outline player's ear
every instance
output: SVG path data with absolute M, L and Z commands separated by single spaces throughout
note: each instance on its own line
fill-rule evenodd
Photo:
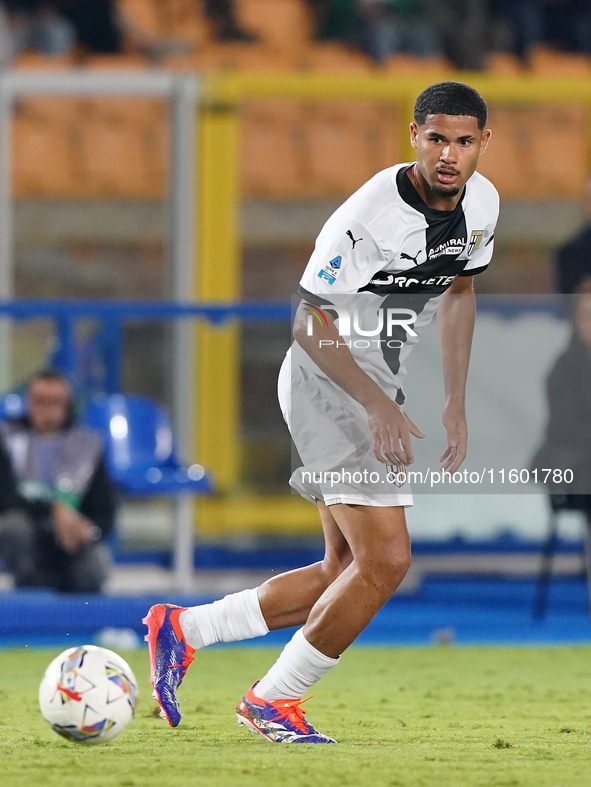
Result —
M 492 135 L 492 131 L 489 129 L 484 129 L 481 140 L 480 147 L 479 155 L 482 155 L 486 150 L 488 146 L 490 139 Z
M 418 147 L 418 143 L 417 139 L 418 135 L 418 127 L 415 121 L 411 122 L 409 127 L 410 131 L 410 138 L 411 146 L 416 149 Z

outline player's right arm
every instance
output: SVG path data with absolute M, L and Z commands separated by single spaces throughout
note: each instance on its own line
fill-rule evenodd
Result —
M 410 435 L 424 436 L 400 408 L 358 365 L 338 330 L 330 313 L 325 308 L 326 323 L 320 327 L 315 321 L 314 336 L 308 336 L 306 307 L 334 303 L 356 293 L 372 279 L 373 275 L 384 267 L 386 259 L 382 246 L 366 223 L 344 215 L 339 210 L 324 226 L 317 239 L 314 251 L 304 272 L 298 292 L 304 300 L 297 309 L 294 324 L 294 337 L 297 342 L 324 373 L 365 408 L 373 440 L 373 449 L 378 461 L 411 464 L 414 460 Z
M 307 302 L 302 300 L 296 312 L 293 331 L 295 340 L 325 374 L 364 407 L 367 413 L 369 426 L 373 437 L 373 451 L 380 462 L 411 464 L 414 460 L 410 436 L 425 437 L 418 428 L 396 403 L 389 398 L 377 384 L 359 367 L 338 331 L 331 315 L 327 314 L 327 323 L 319 327 L 315 324 L 313 336 L 308 336 L 307 327 Z

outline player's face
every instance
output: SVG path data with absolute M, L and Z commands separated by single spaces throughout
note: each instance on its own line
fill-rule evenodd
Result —
M 469 116 L 460 116 L 438 114 L 427 116 L 426 123 L 419 127 L 414 121 L 411 125 L 411 143 L 417 152 L 417 166 L 420 174 L 433 194 L 439 197 L 450 198 L 457 196 L 476 169 L 479 157 L 485 150 L 491 135 L 490 130 L 480 130 L 476 118 Z

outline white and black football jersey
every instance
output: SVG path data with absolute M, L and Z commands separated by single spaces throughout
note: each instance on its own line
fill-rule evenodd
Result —
M 407 175 L 412 163 L 405 163 L 379 172 L 348 199 L 328 220 L 318 236 L 313 253 L 301 279 L 298 294 L 309 303 L 329 311 L 333 304 L 336 325 L 359 365 L 399 403 L 403 402 L 402 384 L 405 373 L 404 364 L 422 329 L 433 317 L 444 293 L 457 276 L 471 276 L 486 270 L 492 256 L 494 232 L 499 210 L 498 192 L 487 179 L 476 172 L 469 180 L 455 209 L 446 211 L 432 209 L 420 197 Z M 324 374 L 295 342 L 292 348 L 292 360 L 318 374 Z M 391 314 L 413 317 L 407 326 L 392 324 Z

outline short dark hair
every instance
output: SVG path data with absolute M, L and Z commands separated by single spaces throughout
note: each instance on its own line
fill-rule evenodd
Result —
M 29 389 L 32 384 L 38 381 L 60 381 L 65 383 L 70 388 L 70 383 L 68 379 L 65 375 L 54 369 L 47 368 L 39 371 L 33 374 L 29 381 Z
M 487 121 L 488 113 L 487 104 L 479 93 L 473 88 L 463 83 L 452 81 L 446 81 L 433 84 L 423 90 L 416 100 L 414 108 L 414 119 L 418 126 L 424 125 L 428 116 L 437 114 L 473 116 L 477 119 L 479 129 L 484 130 Z

